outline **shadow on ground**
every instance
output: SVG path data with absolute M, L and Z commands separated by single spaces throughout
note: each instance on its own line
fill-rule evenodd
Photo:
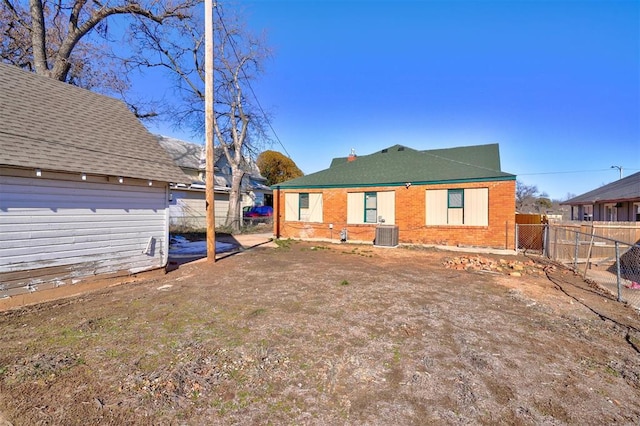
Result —
M 268 233 L 256 234 L 240 234 L 236 236 L 228 233 L 216 233 L 216 260 L 220 260 L 247 250 L 270 243 L 273 237 Z M 206 248 L 204 252 L 189 254 L 172 254 L 170 249 L 168 261 L 166 268 L 166 273 L 178 269 L 181 265 L 207 258 Z M 190 242 L 206 241 L 206 234 L 190 234 L 185 236 Z

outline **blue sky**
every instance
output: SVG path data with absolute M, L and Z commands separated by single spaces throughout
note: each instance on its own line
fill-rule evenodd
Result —
M 362 156 L 399 143 L 420 150 L 499 142 L 503 170 L 557 199 L 564 199 L 569 192 L 578 195 L 619 178 L 619 171 L 610 166 L 622 166 L 625 176 L 640 170 L 640 1 L 374 1 L 369 0 L 331 1 L 242 1 L 243 14 L 253 32 L 265 31 L 274 55 L 266 64 L 266 74 L 253 86 L 262 106 L 273 114 L 272 125 L 289 156 L 307 174 L 328 168 L 332 158 L 347 155 L 352 147 Z M 181 132 L 161 123 L 149 127 L 153 131 L 198 142 L 187 130 Z M 277 142 L 270 149 L 285 151 Z M 236 6 L 223 1 L 227 8 Z

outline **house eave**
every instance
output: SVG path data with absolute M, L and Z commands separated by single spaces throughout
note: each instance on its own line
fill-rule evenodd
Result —
M 399 187 L 406 186 L 408 182 L 412 185 L 422 185 L 420 186 L 447 184 L 472 183 L 481 182 L 510 181 L 516 180 L 516 175 L 510 175 L 508 176 L 489 177 L 477 178 L 455 179 L 442 180 L 420 181 L 387 182 L 369 183 L 330 184 L 324 185 L 272 185 L 271 188 L 276 190 L 289 189 L 328 189 L 351 188 L 382 187 Z
M 30 167 L 7 165 L 0 165 L 0 175 L 6 176 L 25 177 L 37 177 L 41 179 L 53 179 L 73 181 L 76 180 L 81 181 L 119 183 L 131 183 L 142 184 L 150 186 L 159 184 L 165 185 L 176 184 L 170 181 L 166 178 L 132 176 L 126 173 L 120 174 L 109 174 L 93 173 L 89 171 L 72 171 L 49 168 Z
M 576 206 L 585 205 L 606 204 L 610 203 L 627 202 L 640 202 L 640 197 L 627 197 L 625 198 L 599 199 L 590 199 L 571 202 L 561 202 L 560 205 Z

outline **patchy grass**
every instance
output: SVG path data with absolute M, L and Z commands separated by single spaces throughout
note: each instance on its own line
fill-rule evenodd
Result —
M 278 248 L 283 249 L 290 249 L 293 242 L 293 240 L 289 239 L 276 239 L 274 241 Z
M 200 262 L 184 265 L 163 277 L 112 288 L 77 297 L 0 314 L 0 416 L 13 424 L 380 424 L 639 424 L 640 361 L 635 338 L 619 331 L 640 329 L 640 318 L 624 306 L 603 298 L 573 275 L 550 270 L 551 283 L 546 277 L 478 274 L 444 268 L 446 255 L 432 250 L 398 250 L 346 246 L 351 257 L 342 255 L 346 245 L 321 245 L 279 239 L 277 249 L 260 247 L 212 264 Z M 170 290 L 157 291 L 164 284 L 171 284 Z
M 256 317 L 261 315 L 265 313 L 266 311 L 267 310 L 263 308 L 259 308 L 254 310 L 249 314 L 249 317 Z

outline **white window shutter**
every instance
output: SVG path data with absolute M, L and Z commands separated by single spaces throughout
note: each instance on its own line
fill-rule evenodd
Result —
M 309 193 L 309 222 L 316 222 L 321 223 L 323 220 L 323 210 L 322 193 Z
M 445 189 L 440 189 L 436 190 L 426 190 L 426 225 L 447 225 L 448 201 L 448 191 Z
M 464 198 L 464 224 L 472 226 L 488 226 L 488 188 L 473 188 L 471 189 L 465 189 Z
M 364 223 L 364 192 L 358 192 L 356 193 L 347 193 L 347 224 L 360 224 Z
M 395 224 L 395 191 L 386 191 L 377 193 L 378 205 L 378 217 L 381 217 L 385 220 L 384 224 Z
M 296 193 L 285 193 L 285 221 L 299 221 L 299 195 Z

